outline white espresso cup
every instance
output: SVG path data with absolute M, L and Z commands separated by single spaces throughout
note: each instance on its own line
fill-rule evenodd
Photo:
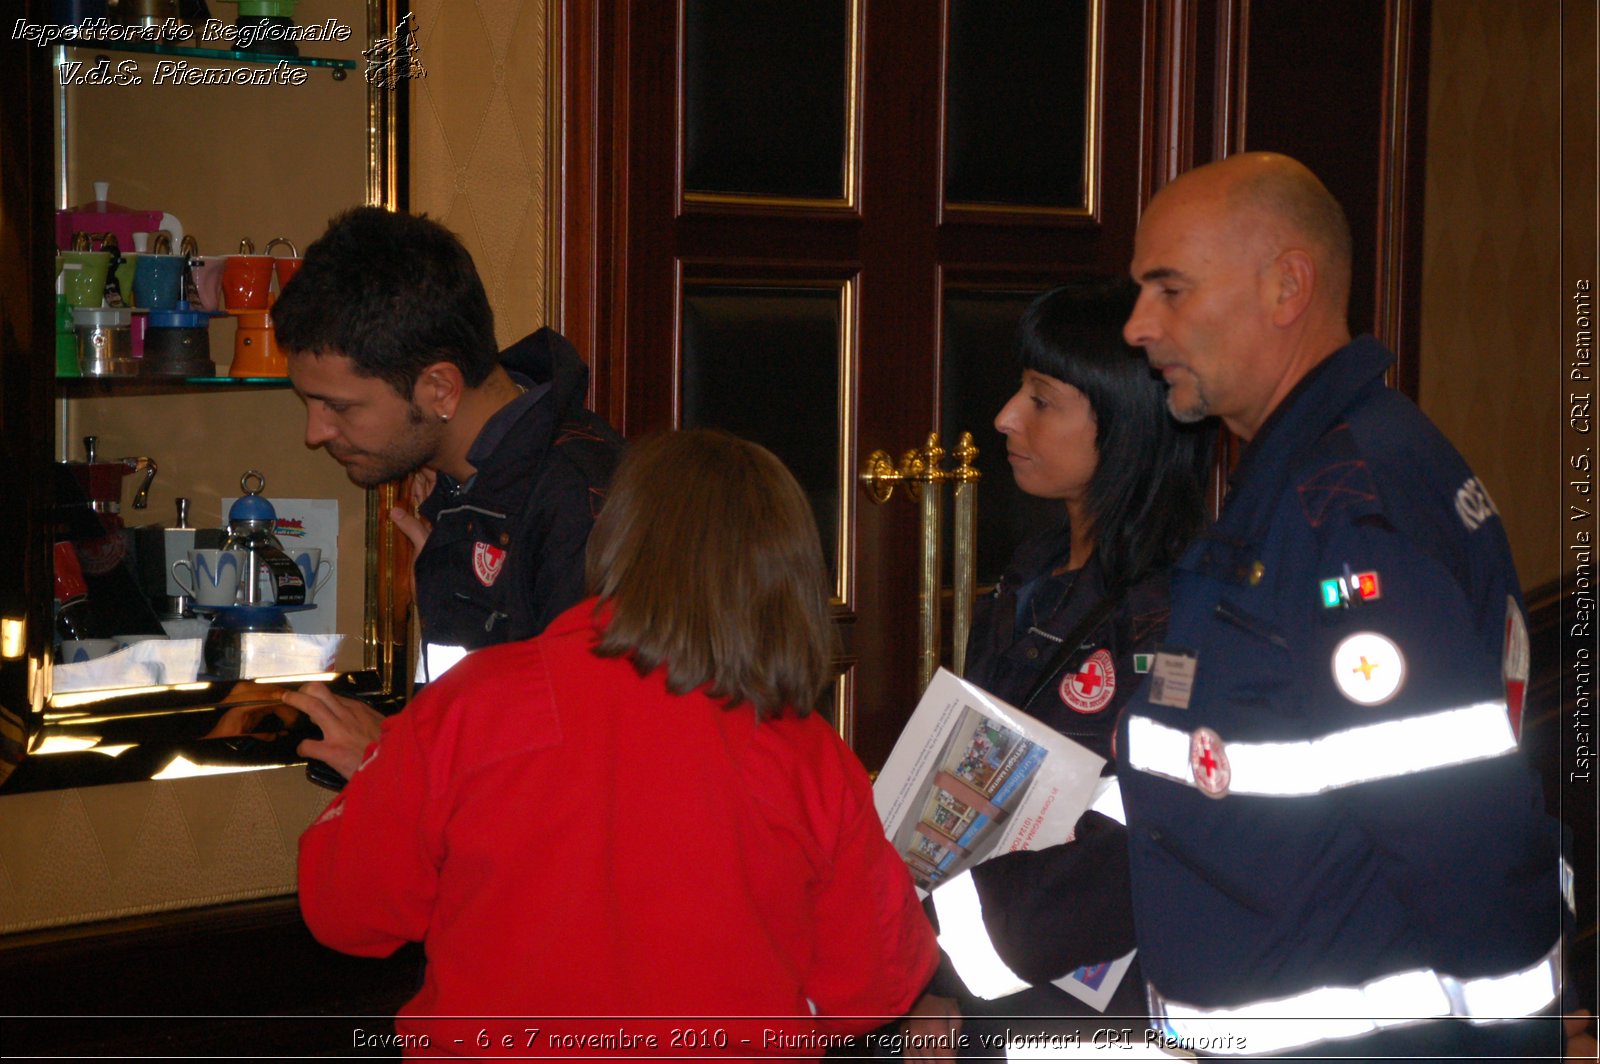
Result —
M 305 583 L 306 592 L 304 601 L 307 605 L 313 603 L 316 593 L 323 588 L 331 577 L 333 564 L 332 560 L 322 561 L 320 548 L 305 548 L 288 552 L 301 570 Z
M 174 561 L 171 567 L 174 579 L 180 588 L 194 600 L 195 604 L 204 607 L 230 606 L 235 604 L 241 576 L 246 560 L 246 551 L 205 548 L 188 550 L 187 557 Z

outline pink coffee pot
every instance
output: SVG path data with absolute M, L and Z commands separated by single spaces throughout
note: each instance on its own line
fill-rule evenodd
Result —
M 126 252 L 136 250 L 133 233 L 152 233 L 163 230 L 169 232 L 174 247 L 178 246 L 183 236 L 182 225 L 176 217 L 158 210 L 136 210 L 108 201 L 109 182 L 94 182 L 96 200 L 56 211 L 56 237 L 58 250 L 72 250 L 74 233 L 108 233 L 116 237 L 119 248 Z

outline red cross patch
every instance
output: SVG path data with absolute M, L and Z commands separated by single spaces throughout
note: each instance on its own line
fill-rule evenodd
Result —
M 1209 728 L 1199 728 L 1191 735 L 1190 767 L 1197 788 L 1208 797 L 1219 799 L 1226 796 L 1231 778 L 1231 769 L 1221 737 Z
M 1507 612 L 1503 656 L 1503 674 L 1509 718 L 1515 735 L 1520 738 L 1520 726 L 1530 669 L 1529 637 L 1523 614 L 1514 597 L 1507 595 Z
M 492 586 L 503 568 L 507 551 L 487 543 L 479 542 L 475 544 L 472 558 L 474 574 L 485 587 Z
M 1064 704 L 1076 712 L 1087 715 L 1099 712 L 1109 704 L 1115 692 L 1116 682 L 1112 657 L 1106 649 L 1097 649 L 1076 672 L 1065 674 L 1059 686 L 1059 695 Z

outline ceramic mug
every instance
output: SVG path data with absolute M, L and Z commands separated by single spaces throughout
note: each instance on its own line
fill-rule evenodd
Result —
M 221 274 L 226 261 L 226 256 L 207 256 L 197 260 L 193 267 L 193 274 L 199 299 L 198 309 L 210 312 L 225 310 L 221 292 Z
M 134 307 L 133 282 L 138 254 L 133 252 L 122 252 L 122 262 L 116 266 L 114 272 L 118 287 L 125 306 Z
M 64 640 L 61 645 L 61 654 L 57 660 L 57 664 L 76 664 L 106 656 L 122 648 L 115 639 L 84 639 L 82 640 Z
M 58 253 L 56 261 L 57 269 L 62 279 L 62 291 L 69 305 L 75 307 L 100 307 L 104 302 L 106 280 L 110 265 L 111 254 L 103 252 L 67 251 Z
M 264 255 L 231 255 L 226 257 L 222 271 L 221 289 L 226 309 L 230 311 L 266 311 L 270 305 L 271 282 L 274 275 L 273 257 Z
M 174 580 L 197 605 L 204 607 L 230 606 L 235 604 L 242 571 L 246 561 L 246 552 L 239 550 L 227 550 L 212 548 L 197 548 L 187 551 L 187 557 L 175 560 L 171 567 Z M 188 579 L 180 573 L 180 569 L 187 571 Z
M 304 259 L 296 257 L 274 257 L 274 268 L 277 279 L 278 293 L 281 295 L 283 289 L 298 271 Z
M 182 295 L 182 288 L 184 256 L 168 254 L 139 254 L 137 258 L 133 276 L 133 305 L 137 308 L 167 310 L 174 309 Z
M 305 581 L 306 592 L 304 601 L 307 605 L 313 603 L 316 593 L 322 589 L 331 578 L 333 564 L 332 560 L 322 561 L 321 550 L 316 547 L 290 551 L 291 556 L 301 571 Z

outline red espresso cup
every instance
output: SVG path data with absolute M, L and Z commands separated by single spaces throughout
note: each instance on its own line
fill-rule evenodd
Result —
M 283 289 L 299 270 L 303 260 L 297 257 L 275 257 L 273 260 L 275 273 L 277 278 L 277 289 L 280 296 Z
M 223 266 L 221 287 L 224 304 L 228 311 L 263 311 L 269 308 L 271 300 L 271 283 L 274 275 L 273 258 L 265 255 L 232 255 L 227 257 Z

